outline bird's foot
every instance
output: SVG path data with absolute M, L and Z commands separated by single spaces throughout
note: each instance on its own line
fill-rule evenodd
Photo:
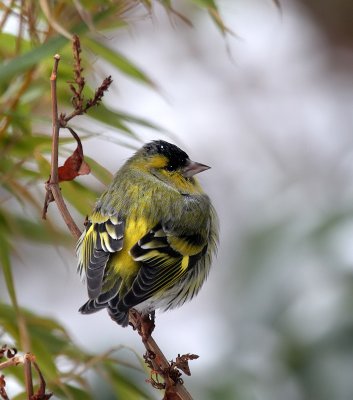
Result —
M 151 335 L 155 327 L 155 311 L 153 311 L 149 314 L 142 314 L 136 310 L 131 308 L 130 312 L 132 316 L 132 318 L 130 318 L 131 323 L 130 323 L 133 327 L 133 328 L 137 330 L 141 337 L 143 342 L 146 342 Z
M 148 340 L 148 339 L 151 335 L 155 327 L 155 311 L 152 311 L 150 314 L 142 315 L 141 320 L 141 333 L 140 333 L 144 342 Z

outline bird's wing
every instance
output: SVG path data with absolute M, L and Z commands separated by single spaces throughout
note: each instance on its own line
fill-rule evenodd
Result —
M 124 221 L 116 215 L 104 216 L 98 213 L 93 213 L 88 222 L 85 231 L 82 235 L 77 245 L 78 265 L 78 269 L 81 273 L 85 272 L 87 283 L 88 295 L 90 299 L 95 299 L 95 302 L 100 304 L 108 302 L 111 298 L 115 296 L 118 290 L 117 286 L 121 282 L 112 282 L 105 285 L 104 278 L 106 271 L 108 261 L 111 254 L 119 251 L 123 248 L 124 225 Z
M 130 251 L 132 258 L 137 262 L 141 263 L 141 267 L 128 292 L 120 300 L 118 306 L 118 310 L 125 311 L 139 304 L 157 294 L 161 289 L 170 287 L 184 276 L 196 263 L 204 253 L 207 246 L 205 239 L 198 235 L 174 235 L 164 229 L 160 223 L 155 228 L 150 231 L 135 244 Z

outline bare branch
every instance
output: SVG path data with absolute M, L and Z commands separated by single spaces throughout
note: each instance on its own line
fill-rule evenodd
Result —
M 60 59 L 60 55 L 56 54 L 54 57 L 54 64 L 50 79 L 51 89 L 52 116 L 52 141 L 53 143 L 51 157 L 52 162 L 51 169 L 51 180 L 54 182 L 58 180 L 58 171 L 56 167 L 58 164 L 58 145 L 59 129 L 58 116 L 57 93 L 57 86 L 56 84 L 57 80 L 58 66 Z
M 32 353 L 27 353 L 22 356 L 17 356 L 17 350 L 14 348 L 9 348 L 4 344 L 0 350 L 0 358 L 5 357 L 9 359 L 0 364 L 0 370 L 10 367 L 21 365 L 23 365 L 24 369 L 24 377 L 26 392 L 26 396 L 27 400 L 49 400 L 53 393 L 46 393 L 46 383 L 37 363 L 35 361 L 35 357 Z M 5 389 L 6 383 L 4 375 L 0 375 L 0 397 L 4 400 L 9 400 Z M 34 393 L 33 383 L 32 368 L 32 364 L 38 374 L 40 383 L 39 387 L 36 393 Z
M 28 353 L 24 356 L 24 367 L 25 383 L 27 398 L 27 400 L 32 400 L 33 392 L 33 381 L 31 363 L 34 359 L 34 357 Z
M 59 131 L 60 128 L 58 116 L 57 93 L 56 86 L 58 67 L 60 57 L 58 54 L 54 56 L 54 64 L 52 73 L 50 78 L 51 88 L 52 114 L 52 142 L 51 165 L 51 172 L 49 181 L 46 184 L 46 193 L 45 202 L 43 210 L 43 218 L 45 219 L 49 203 L 54 200 L 65 222 L 73 236 L 77 239 L 80 236 L 81 232 L 68 210 L 62 196 L 59 185 L 58 178 L 58 153 Z
M 0 375 L 0 395 L 1 399 L 5 400 L 9 400 L 9 398 L 8 396 L 5 388 L 6 384 L 5 377 L 2 375 Z
M 53 394 L 51 393 L 46 393 L 46 383 L 40 369 L 38 365 L 35 361 L 33 361 L 33 365 L 39 377 L 40 383 L 38 390 L 31 400 L 48 400 L 51 398 Z
M 16 356 L 12 358 L 5 361 L 1 363 L 0 364 L 0 370 L 7 368 L 11 366 L 16 366 L 20 364 L 24 364 L 24 360 L 23 356 Z

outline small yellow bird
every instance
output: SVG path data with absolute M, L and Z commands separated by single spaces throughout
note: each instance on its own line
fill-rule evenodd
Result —
M 78 310 L 84 314 L 90 314 L 106 307 L 110 317 L 120 325 L 127 326 L 129 321 L 129 310 L 133 308 L 143 315 L 154 314 L 155 309 L 167 310 L 180 306 L 186 301 L 190 300 L 197 294 L 209 273 L 212 256 L 216 250 L 218 239 L 218 218 L 209 198 L 202 190 L 194 175 L 208 169 L 206 165 L 191 161 L 186 153 L 176 146 L 165 141 L 160 140 L 147 143 L 139 150 L 119 169 L 110 185 L 99 199 L 92 214 L 88 219 L 85 231 L 77 243 L 78 270 L 86 276 L 89 300 Z

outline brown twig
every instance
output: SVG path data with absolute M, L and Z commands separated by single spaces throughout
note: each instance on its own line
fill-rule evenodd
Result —
M 69 82 L 69 87 L 73 95 L 72 102 L 74 109 L 68 116 L 64 113 L 60 114 L 59 121 L 61 127 L 65 127 L 70 120 L 76 116 L 84 114 L 92 107 L 97 105 L 101 102 L 105 92 L 108 90 L 112 82 L 111 76 L 107 77 L 96 91 L 94 97 L 89 99 L 85 103 L 83 92 L 86 82 L 83 74 L 83 68 L 81 64 L 81 59 L 80 55 L 82 50 L 81 49 L 80 41 L 78 35 L 73 35 L 73 42 L 72 46 L 74 62 L 74 80 Z
M 52 396 L 54 394 L 50 393 L 46 393 L 46 383 L 40 369 L 38 365 L 35 361 L 33 361 L 33 365 L 39 377 L 40 385 L 37 392 L 32 396 L 31 400 L 49 400 Z
M 53 129 L 52 140 L 51 174 L 50 179 L 46 184 L 47 190 L 43 215 L 45 216 L 49 202 L 54 200 L 57 205 L 64 220 L 73 236 L 77 239 L 81 236 L 81 232 L 72 217 L 64 202 L 58 183 L 58 140 L 60 127 L 65 127 L 68 120 L 79 114 L 79 109 L 75 110 L 67 116 L 63 114 L 58 117 L 56 90 L 56 80 L 60 56 L 55 54 L 53 71 L 50 79 L 51 83 L 52 103 L 52 125 Z M 178 366 L 176 363 L 170 364 L 153 338 L 149 335 L 148 337 L 143 336 L 143 343 L 147 353 L 147 357 L 154 373 L 162 377 L 164 381 L 161 388 L 165 389 L 164 400 L 192 400 L 191 396 L 184 386 L 180 377 L 181 373 L 176 373 Z M 93 99 L 87 101 L 86 105 L 83 112 L 94 105 L 98 104 L 112 81 L 110 77 L 104 80 L 102 84 L 97 90 Z M 134 312 L 130 312 L 130 321 L 135 329 L 139 323 L 138 317 Z M 79 51 L 77 51 L 75 69 L 78 74 L 75 74 L 75 80 L 82 71 L 79 60 Z M 80 103 L 79 98 L 82 92 L 80 88 L 77 91 L 77 104 Z
M 45 219 L 49 203 L 54 200 L 65 222 L 73 236 L 78 237 L 80 236 L 81 232 L 77 226 L 68 210 L 61 194 L 58 179 L 58 151 L 59 133 L 60 125 L 58 115 L 57 95 L 56 86 L 58 67 L 60 57 L 57 53 L 54 57 L 54 65 L 50 79 L 51 87 L 52 115 L 52 142 L 51 165 L 51 172 L 49 181 L 46 184 L 46 195 L 43 213 L 43 218 Z
M 60 114 L 59 121 L 61 127 L 66 127 L 68 121 L 77 116 L 85 113 L 91 108 L 99 105 L 103 98 L 104 94 L 108 89 L 112 82 L 111 75 L 110 77 L 105 78 L 102 83 L 100 87 L 96 91 L 94 97 L 87 100 L 86 104 L 83 103 L 83 98 L 77 91 L 77 97 L 73 99 L 73 103 L 76 104 L 76 108 L 68 115 L 64 113 Z M 73 87 L 72 83 L 69 87 Z
M 31 363 L 33 360 L 33 356 L 31 356 L 28 352 L 24 357 L 24 366 L 25 384 L 26 390 L 27 400 L 32 400 L 33 392 L 34 394 L 33 387 L 33 383 L 32 370 Z
M 8 359 L 5 361 L 0 363 L 0 370 L 10 367 L 14 366 L 23 365 L 24 369 L 24 377 L 26 392 L 26 396 L 27 400 L 49 400 L 53 393 L 46 393 L 46 383 L 37 363 L 35 361 L 35 356 L 30 353 L 26 353 L 25 355 L 21 356 L 16 355 L 18 351 L 14 348 L 9 348 L 4 344 L 0 350 L 0 358 L 5 357 Z M 4 400 L 9 400 L 5 389 L 6 383 L 5 378 L 2 374 L 0 377 L 0 397 Z M 32 369 L 32 364 L 35 369 L 38 375 L 39 379 L 39 387 L 36 393 L 34 394 L 33 380 Z
M 6 383 L 4 375 L 0 375 L 0 395 L 1 399 L 5 400 L 9 400 L 9 398 L 7 394 L 6 389 L 5 390 Z
M 1 32 L 3 28 L 8 19 L 9 16 L 12 11 L 13 13 L 13 7 L 15 0 L 11 0 L 10 4 L 6 5 L 3 2 L 2 7 L 2 17 L 0 23 L 0 30 Z M 4 9 L 6 10 L 3 10 Z
M 16 366 L 24 363 L 24 360 L 22 356 L 17 356 L 0 363 L 0 370 L 7 368 L 11 366 Z
M 192 397 L 185 387 L 181 378 L 180 379 L 181 374 L 178 370 L 179 367 L 174 363 L 169 363 L 159 347 L 152 337 L 150 336 L 144 344 L 147 351 L 146 355 L 151 362 L 152 367 L 151 371 L 157 374 L 163 378 L 164 382 L 165 395 L 164 399 L 167 400 L 177 399 L 180 400 L 192 400 Z

